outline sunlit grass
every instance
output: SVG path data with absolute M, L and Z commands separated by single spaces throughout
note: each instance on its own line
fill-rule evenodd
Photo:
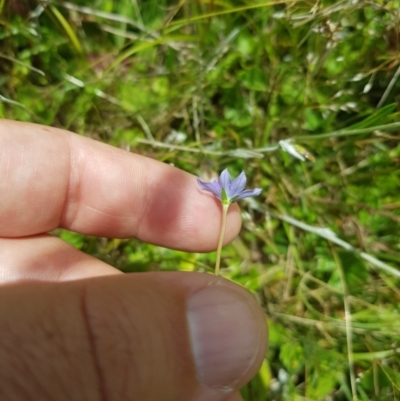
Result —
M 263 187 L 262 196 L 242 203 L 243 229 L 240 237 L 222 251 L 221 274 L 254 292 L 268 315 L 270 326 L 270 349 L 260 373 L 243 391 L 246 401 L 283 400 L 392 400 L 400 397 L 399 291 L 400 251 L 400 153 L 399 92 L 400 2 L 298 1 L 229 1 L 105 0 L 101 1 L 53 2 L 49 7 L 12 11 L 10 1 L 0 2 L 3 12 L 0 22 L 0 116 L 66 128 L 116 146 L 161 160 L 198 175 L 217 174 L 228 166 L 234 175 L 245 169 L 251 187 Z M 189 254 L 155 247 L 132 240 L 110 240 L 85 237 L 64 231 L 61 238 L 125 271 L 165 270 L 212 271 L 215 254 Z M 292 137 L 317 159 L 301 162 L 282 150 L 278 141 Z

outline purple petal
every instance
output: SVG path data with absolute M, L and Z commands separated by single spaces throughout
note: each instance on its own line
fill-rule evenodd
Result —
M 254 188 L 256 189 L 246 190 L 244 191 L 239 194 L 234 200 L 235 202 L 241 199 L 243 199 L 247 197 L 257 196 L 261 193 L 262 189 L 260 188 Z
M 219 178 L 219 182 L 221 189 L 225 189 L 226 192 L 229 188 L 232 182 L 228 169 L 226 169 L 222 171 Z
M 198 185 L 200 189 L 207 191 L 211 193 L 221 200 L 221 187 L 219 183 L 215 180 L 212 182 L 205 182 L 203 181 L 199 178 L 197 178 Z
M 228 198 L 230 199 L 234 198 L 240 194 L 245 188 L 247 180 L 244 171 L 242 171 L 242 173 L 232 181 L 230 185 L 226 190 Z

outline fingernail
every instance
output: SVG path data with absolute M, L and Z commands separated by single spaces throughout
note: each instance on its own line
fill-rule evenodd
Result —
M 192 350 L 197 370 L 197 377 L 200 383 L 212 387 L 228 388 L 235 386 L 253 365 L 263 346 L 265 333 L 265 322 L 255 301 L 243 291 L 239 291 L 220 285 L 222 286 L 210 286 L 196 293 L 189 299 L 187 307 L 188 315 L 188 321 Z

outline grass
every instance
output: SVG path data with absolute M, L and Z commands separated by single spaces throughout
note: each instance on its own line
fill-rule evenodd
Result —
M 73 3 L 52 0 L 46 8 L 33 1 L 19 2 L 9 0 L 0 3 L 3 9 L 0 21 L 0 117 L 57 126 L 166 162 L 197 175 L 207 175 L 229 166 L 232 176 L 245 169 L 251 185 L 264 188 L 263 195 L 241 204 L 244 224 L 240 237 L 222 251 L 222 274 L 253 291 L 269 316 L 270 349 L 258 376 L 242 390 L 246 401 L 285 400 L 395 400 L 400 398 L 400 342 L 399 303 L 400 239 L 399 96 L 400 1 L 359 1 L 157 0 L 81 0 Z M 184 254 L 131 240 L 91 238 L 62 230 L 59 235 L 77 247 L 125 271 L 167 270 L 212 271 L 215 254 Z M 281 150 L 279 140 L 293 138 L 310 160 L 301 162 Z

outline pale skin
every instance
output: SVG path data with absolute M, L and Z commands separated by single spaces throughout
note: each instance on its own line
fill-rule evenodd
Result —
M 58 227 L 90 235 L 121 238 L 134 237 L 153 244 L 193 252 L 207 252 L 216 250 L 221 221 L 221 202 L 197 188 L 195 177 L 171 166 L 58 129 L 0 119 L 0 400 L 66 400 L 221 401 L 242 401 L 238 390 L 257 372 L 265 353 L 266 328 L 263 313 L 252 296 L 231 282 L 209 274 L 160 272 L 124 275 L 111 266 L 79 251 L 48 233 Z M 254 339 L 245 344 L 255 352 L 233 372 L 227 387 L 222 383 L 204 384 L 196 369 L 188 329 L 186 309 L 191 297 L 203 290 L 216 287 L 240 305 L 249 307 L 249 325 Z M 237 203 L 229 207 L 224 244 L 229 243 L 239 232 L 241 221 Z M 240 322 L 230 322 L 220 339 L 222 348 L 234 331 L 240 330 Z

